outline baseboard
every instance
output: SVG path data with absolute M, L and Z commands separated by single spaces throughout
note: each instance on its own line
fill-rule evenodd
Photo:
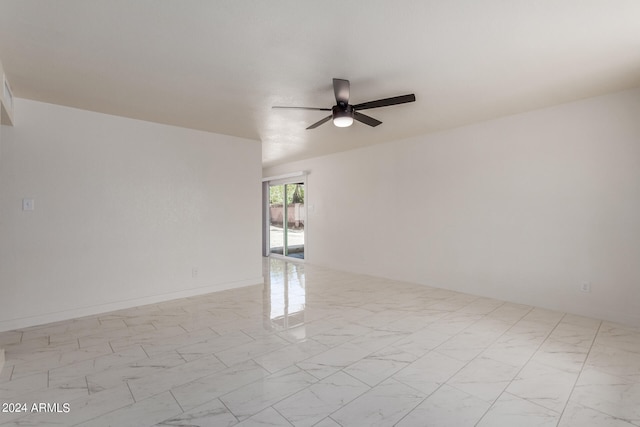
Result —
M 18 329 L 40 325 L 82 317 L 106 313 L 108 312 L 172 300 L 228 290 L 264 283 L 264 277 L 257 277 L 240 281 L 221 283 L 213 285 L 156 295 L 90 306 L 71 309 L 57 312 L 14 319 L 4 320 L 0 321 L 0 332 L 8 331 Z

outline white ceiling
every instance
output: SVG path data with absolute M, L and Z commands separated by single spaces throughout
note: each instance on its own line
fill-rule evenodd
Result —
M 16 96 L 112 114 L 261 140 L 265 166 L 408 137 L 624 89 L 640 86 L 640 1 L 636 0 L 330 0 L 318 1 L 286 0 L 136 0 L 0 0 L 0 56 Z M 328 123 L 312 131 L 304 128 L 325 116 L 325 112 L 270 109 L 274 105 L 331 107 L 335 103 L 331 84 L 333 76 L 351 80 L 351 104 L 408 93 L 416 93 L 416 103 L 370 110 L 366 113 L 384 122 L 375 129 L 356 122 L 351 128 L 339 129 Z

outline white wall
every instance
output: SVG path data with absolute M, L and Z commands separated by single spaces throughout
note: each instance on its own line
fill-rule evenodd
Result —
M 4 330 L 61 319 L 261 282 L 260 203 L 261 146 L 260 142 L 111 116 L 16 98 L 14 127 L 3 127 L 0 165 L 0 330 Z M 22 212 L 22 198 L 35 198 L 35 211 Z M 198 268 L 198 277 L 192 278 L 193 267 Z
M 640 325 L 640 89 L 636 89 L 495 120 L 457 129 L 275 167 L 263 171 L 263 177 L 299 170 L 308 170 L 307 193 L 309 207 L 307 258 L 311 263 L 441 287 L 523 303 Z M 591 282 L 592 293 L 581 293 L 578 286 L 585 281 Z
M 5 350 L 0 347 L 0 374 L 4 368 L 5 360 Z M 3 152 L 2 138 L 3 130 L 4 126 L 0 124 L 0 168 L 2 164 L 2 150 Z M 2 294 L 3 287 L 0 283 L 0 298 Z M 3 187 L 2 185 L 2 181 L 0 181 L 0 195 Z M 0 215 L 0 225 L 2 222 L 2 218 Z M 2 240 L 2 234 L 0 234 L 0 240 Z M 2 67 L 0 62 L 0 68 Z

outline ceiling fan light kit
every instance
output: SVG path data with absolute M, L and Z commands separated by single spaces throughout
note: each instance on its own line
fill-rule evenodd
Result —
M 333 83 L 336 105 L 330 108 L 275 106 L 272 108 L 282 108 L 301 109 L 321 111 L 331 111 L 332 114 L 311 125 L 306 129 L 313 129 L 331 120 L 336 127 L 348 127 L 352 125 L 355 120 L 373 127 L 379 126 L 382 122 L 374 118 L 358 112 L 360 110 L 383 107 L 411 102 L 415 102 L 415 95 L 411 94 L 382 99 L 367 102 L 355 105 L 349 104 L 350 90 L 350 81 L 343 79 L 338 79 L 334 78 Z
M 336 127 L 348 127 L 352 125 L 354 120 L 354 111 L 352 105 L 347 105 L 345 109 L 338 105 L 337 105 L 332 108 L 332 112 L 333 122 Z

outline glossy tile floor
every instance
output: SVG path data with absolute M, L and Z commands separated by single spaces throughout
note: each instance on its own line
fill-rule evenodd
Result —
M 0 413 L 1 425 L 174 426 L 361 426 L 384 425 L 413 426 L 640 426 L 640 330 L 597 320 L 438 289 L 273 260 L 265 260 L 266 285 L 249 287 L 0 334 L 0 346 L 6 349 L 6 365 L 0 376 L 0 403 L 19 403 L 58 403 L 63 413 Z M 69 403 L 68 414 L 61 404 Z

